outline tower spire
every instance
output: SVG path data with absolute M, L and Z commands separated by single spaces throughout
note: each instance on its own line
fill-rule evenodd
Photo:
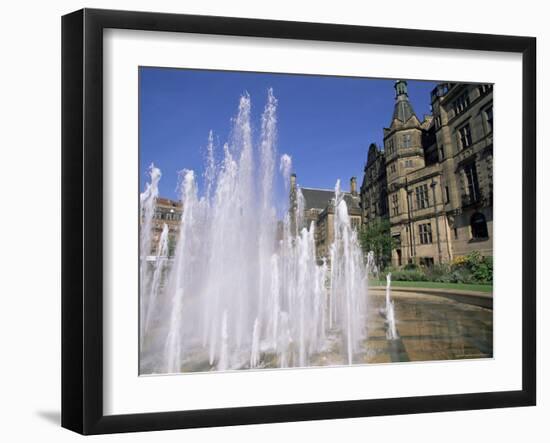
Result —
M 409 100 L 408 94 L 407 83 L 405 80 L 397 80 L 394 85 L 396 93 L 395 99 L 396 99 L 393 116 L 393 120 L 397 119 L 404 123 L 408 121 L 412 116 L 415 116 L 415 113 Z
M 407 83 L 407 82 L 403 80 L 397 80 L 395 83 L 394 87 L 396 91 L 396 99 L 399 99 L 401 95 L 408 98 Z

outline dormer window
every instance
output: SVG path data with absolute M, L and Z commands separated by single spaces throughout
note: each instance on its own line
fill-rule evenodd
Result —
M 491 105 L 484 110 L 485 122 L 486 120 L 488 132 L 492 132 L 493 130 L 493 109 L 492 105 Z
M 488 234 L 488 229 L 486 219 L 482 213 L 478 212 L 472 215 L 470 222 L 470 226 L 472 239 L 478 239 L 476 240 L 484 239 L 488 239 L 489 235 Z
M 464 149 L 472 145 L 472 138 L 470 126 L 471 125 L 467 124 L 458 129 L 458 137 L 461 150 L 462 149 Z
M 395 216 L 399 215 L 399 205 L 398 196 L 396 193 L 392 195 L 392 214 Z
M 429 200 L 428 187 L 426 183 L 422 185 L 415 188 L 417 207 L 419 209 L 424 209 L 428 207 L 429 207 Z
M 455 115 L 457 115 L 465 111 L 470 105 L 470 101 L 469 96 L 467 92 L 465 92 L 465 93 L 458 97 L 453 103 L 453 108 Z
M 482 84 L 478 86 L 478 91 L 480 96 L 483 96 L 493 90 L 493 85 L 491 84 Z

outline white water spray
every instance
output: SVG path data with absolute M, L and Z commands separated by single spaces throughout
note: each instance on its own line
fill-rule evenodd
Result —
M 145 324 L 142 326 L 145 333 L 149 330 L 151 322 L 151 318 L 154 314 L 156 310 L 158 302 L 158 296 L 161 289 L 161 285 L 163 274 L 165 270 L 168 258 L 168 242 L 169 230 L 168 225 L 164 223 L 162 232 L 159 239 L 154 265 L 154 271 L 149 296 L 146 301 L 148 305 L 144 306 L 145 312 Z
M 399 338 L 397 331 L 395 317 L 394 304 L 391 298 L 391 273 L 388 273 L 386 277 L 387 282 L 386 285 L 386 305 L 385 309 L 386 317 L 387 328 L 386 335 L 388 340 L 394 340 Z
M 250 96 L 241 97 L 230 140 L 223 148 L 223 158 L 218 165 L 214 160 L 213 134 L 209 134 L 204 178 L 205 188 L 201 195 L 194 171 L 183 171 L 180 190 L 183 210 L 174 257 L 161 275 L 155 296 L 151 290 L 145 295 L 155 300 L 149 323 L 159 326 L 145 330 L 151 345 L 142 351 L 142 357 L 149 362 L 148 373 L 169 373 L 203 370 L 220 370 L 263 367 L 269 362 L 269 367 L 307 366 L 315 364 L 320 354 L 329 351 L 337 355 L 335 362 L 351 364 L 361 351 L 366 335 L 367 275 L 355 230 L 351 226 L 345 199 L 337 182 L 332 210 L 334 214 L 334 241 L 330 248 L 330 257 L 323 259 L 316 254 L 315 224 L 304 226 L 304 199 L 300 189 L 296 189 L 294 210 L 287 210 L 283 220 L 278 220 L 275 200 L 276 119 L 277 101 L 270 89 L 261 120 L 261 132 L 256 146 L 252 132 Z M 292 161 L 288 155 L 282 155 L 278 169 L 288 187 Z
M 153 267 L 148 259 L 151 253 L 153 241 L 153 220 L 155 215 L 157 198 L 159 193 L 158 186 L 161 176 L 161 171 L 152 164 L 149 168 L 150 183 L 147 183 L 144 192 L 140 194 L 140 215 L 141 219 L 139 253 L 140 252 L 139 266 L 140 272 L 140 322 L 141 326 L 140 335 L 140 346 L 143 346 L 144 334 L 148 326 L 146 320 L 148 310 L 154 290 L 151 286 L 151 281 L 154 271 Z

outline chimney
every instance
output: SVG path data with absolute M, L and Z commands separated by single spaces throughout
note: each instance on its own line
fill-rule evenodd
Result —
M 356 177 L 351 177 L 350 182 L 350 192 L 353 196 L 357 196 L 357 186 Z

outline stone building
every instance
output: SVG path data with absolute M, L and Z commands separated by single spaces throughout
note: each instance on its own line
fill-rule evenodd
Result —
M 182 204 L 180 201 L 176 201 L 160 197 L 156 201 L 156 207 L 155 214 L 153 218 L 153 231 L 151 255 L 156 255 L 159 241 L 163 229 L 164 223 L 169 227 L 169 255 L 173 255 L 180 222 L 182 214 Z
M 493 87 L 489 84 L 440 83 L 431 93 L 432 114 L 418 118 L 409 99 L 406 81 L 396 81 L 394 110 L 389 127 L 383 129 L 383 149 L 374 143 L 369 146 L 361 187 L 358 193 L 356 178 L 351 177 L 349 191 L 343 192 L 352 224 L 356 229 L 380 218 L 389 220 L 395 245 L 392 255 L 392 265 L 397 266 L 413 263 L 429 265 L 451 261 L 455 257 L 478 251 L 484 255 L 492 255 L 493 215 Z M 304 216 L 296 230 L 315 224 L 316 255 L 319 259 L 327 257 L 334 238 L 334 190 L 299 187 L 293 173 L 290 185 L 290 211 L 295 213 L 300 203 Z M 182 203 L 159 197 L 154 221 L 153 256 L 165 222 L 170 230 L 171 251 L 174 246 L 182 210 Z M 298 188 L 303 198 L 299 203 Z
M 428 265 L 450 261 L 456 256 L 465 255 L 475 250 L 485 255 L 492 255 L 493 200 L 492 196 L 493 130 L 492 84 L 441 83 L 431 93 L 432 113 L 421 120 L 417 117 L 409 100 L 406 81 L 397 81 L 394 113 L 389 127 L 384 129 L 384 150 L 372 144 L 369 148 L 361 190 L 362 223 L 367 223 L 380 217 L 389 219 L 396 246 L 392 254 L 392 264 L 397 267 L 411 262 Z
M 329 253 L 329 248 L 334 238 L 334 207 L 335 191 L 328 189 L 321 189 L 302 187 L 298 187 L 296 183 L 296 174 L 292 174 L 290 186 L 290 203 L 291 213 L 296 214 L 299 205 L 303 205 L 303 218 L 298 229 L 299 230 L 305 227 L 309 228 L 313 222 L 315 229 L 316 256 L 320 259 L 328 257 Z M 347 205 L 351 225 L 357 229 L 361 226 L 362 218 L 362 214 L 359 195 L 357 191 L 357 186 L 356 177 L 350 178 L 350 192 L 342 191 L 344 199 Z M 298 190 L 300 191 L 304 199 L 299 204 Z
M 362 184 L 360 190 L 360 194 L 362 213 L 364 222 L 368 222 L 380 218 L 387 218 L 388 214 L 387 180 L 386 173 L 385 153 L 376 144 L 372 143 L 369 148 Z

